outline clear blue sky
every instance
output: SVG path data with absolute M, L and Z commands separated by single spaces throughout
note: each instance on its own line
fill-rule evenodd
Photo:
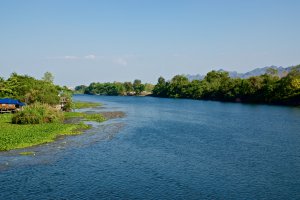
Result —
M 0 0 L 0 76 L 7 78 L 12 72 L 31 75 L 40 78 L 47 70 L 54 74 L 56 83 L 71 86 L 82 84 L 87 84 L 93 81 L 130 81 L 136 78 L 155 83 L 159 76 L 163 76 L 168 79 L 177 74 L 204 74 L 213 69 L 235 70 L 239 72 L 244 72 L 255 68 L 273 65 L 284 66 L 300 64 L 300 1 L 296 0 L 205 0 L 93 0 Z

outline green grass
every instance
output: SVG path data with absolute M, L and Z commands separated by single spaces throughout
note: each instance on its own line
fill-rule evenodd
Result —
M 21 155 L 28 156 L 35 156 L 35 152 L 31 151 L 29 152 L 22 152 L 18 153 Z
M 59 135 L 73 135 L 80 134 L 84 130 L 89 128 L 89 125 L 87 125 L 82 122 L 76 124 L 72 123 L 68 125 L 58 121 L 53 123 L 29 124 L 22 124 L 24 125 L 17 124 L 13 124 L 12 121 L 13 116 L 17 116 L 10 114 L 0 114 L 0 151 L 4 151 L 28 147 L 45 143 L 53 142 Z M 102 122 L 106 120 L 104 116 L 100 113 L 96 113 L 88 114 L 90 113 L 70 112 L 64 112 L 64 119 L 77 118 L 82 118 L 82 121 L 91 121 Z M 81 102 L 77 108 L 82 108 L 87 105 L 92 106 L 98 106 L 102 104 L 95 103 Z M 25 153 L 21 155 L 27 155 L 26 151 Z
M 101 103 L 89 102 L 76 101 L 74 102 L 73 103 L 73 108 L 76 109 L 88 108 L 92 108 L 100 106 L 102 106 L 102 105 Z
M 75 124 L 51 123 L 22 125 L 16 124 L 11 123 L 12 114 L 0 114 L 0 128 L 1 126 L 0 135 L 0 151 L 4 151 L 8 150 L 28 147 L 45 143 L 52 142 L 60 135 L 73 135 L 80 134 L 82 130 L 90 128 L 89 126 L 83 123 Z
M 106 121 L 106 118 L 100 113 L 89 113 L 73 112 L 66 112 L 65 115 L 65 119 L 74 118 L 79 118 L 77 117 L 83 118 L 84 121 L 90 121 L 101 122 Z
M 84 117 L 84 113 L 78 112 L 65 112 L 64 115 L 65 115 L 65 119 L 74 118 L 78 117 L 82 117 L 83 118 Z
M 86 114 L 85 117 L 84 117 L 86 121 L 90 121 L 101 122 L 106 121 L 106 118 L 101 114 L 96 113 L 94 114 Z

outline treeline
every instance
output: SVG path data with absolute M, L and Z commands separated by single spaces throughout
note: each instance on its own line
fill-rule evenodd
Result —
M 10 77 L 6 80 L 0 77 L 0 98 L 10 98 L 17 99 L 28 104 L 32 104 L 37 102 L 51 105 L 55 105 L 59 104 L 61 96 L 67 97 L 71 102 L 71 92 L 68 88 L 59 86 L 52 83 L 54 78 L 50 72 L 46 72 L 41 80 L 39 80 L 27 75 L 20 75 L 16 73 L 12 73 Z
M 152 92 L 154 85 L 146 83 L 144 84 L 139 80 L 137 79 L 132 82 L 118 82 L 108 83 L 110 82 L 104 83 L 97 83 L 93 82 L 88 86 L 83 85 L 77 86 L 75 88 L 75 92 L 84 94 L 103 95 L 115 96 L 122 95 L 146 95 Z
M 189 81 L 186 76 L 180 75 L 175 76 L 169 81 L 165 81 L 164 77 L 160 77 L 153 90 L 153 96 L 161 97 L 180 98 L 202 99 L 207 100 L 213 100 L 237 102 L 260 103 L 295 105 L 300 105 L 300 65 L 291 68 L 293 69 L 284 77 L 279 77 L 277 71 L 274 69 L 269 69 L 266 74 L 258 76 L 251 77 L 247 79 L 235 78 L 230 78 L 227 72 L 210 71 L 203 80 L 197 80 Z

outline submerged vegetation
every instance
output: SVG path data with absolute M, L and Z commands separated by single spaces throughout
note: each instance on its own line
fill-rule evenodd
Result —
M 210 71 L 203 80 L 197 80 L 189 81 L 186 76 L 180 75 L 174 76 L 171 81 L 167 81 L 161 76 L 158 81 L 153 90 L 153 96 L 159 97 L 182 98 L 227 101 L 236 102 L 259 103 L 281 104 L 288 105 L 300 105 L 300 65 L 291 68 L 293 69 L 284 77 L 279 77 L 276 70 L 272 69 L 269 69 L 266 74 L 251 77 L 246 79 L 236 78 L 230 78 L 228 72 Z

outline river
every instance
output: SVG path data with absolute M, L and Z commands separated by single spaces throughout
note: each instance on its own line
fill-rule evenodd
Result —
M 126 114 L 124 118 L 113 119 L 101 124 L 90 123 L 95 127 L 81 135 L 61 138 L 56 142 L 27 149 L 36 155 L 23 156 L 19 155 L 20 150 L 0 153 L 0 199 L 300 199 L 300 108 L 263 105 L 257 105 L 176 99 L 169 99 L 146 97 L 119 97 L 75 95 L 73 99 L 83 101 L 100 102 L 104 104 L 103 108 L 91 109 L 86 111 L 122 111 Z

